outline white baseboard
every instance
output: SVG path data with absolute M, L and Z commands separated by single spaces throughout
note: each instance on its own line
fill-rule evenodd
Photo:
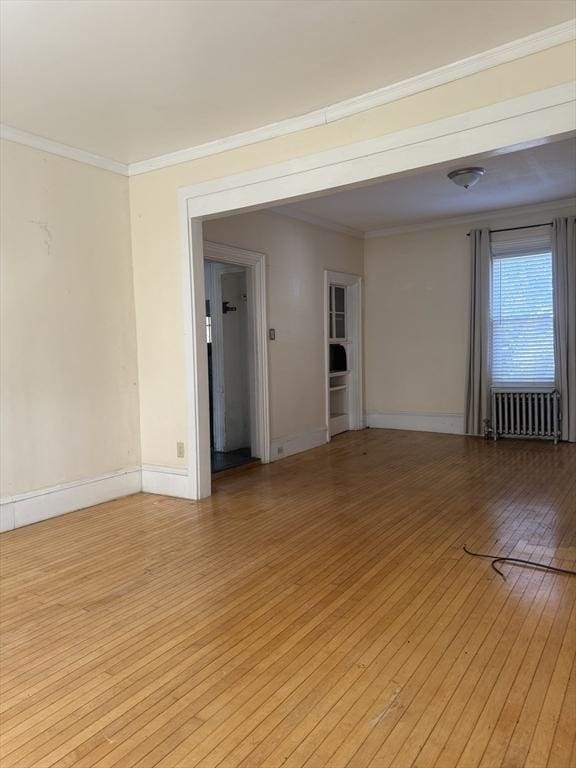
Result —
M 323 429 L 304 433 L 280 436 L 272 439 L 271 444 L 271 461 L 275 461 L 319 446 L 325 444 L 328 440 L 326 428 Z
M 432 432 L 454 434 L 464 434 L 464 414 L 458 413 L 430 413 L 408 412 L 370 412 L 366 414 L 367 427 Z
M 167 467 L 151 465 L 143 465 L 142 470 L 142 488 L 143 492 L 183 498 L 189 498 L 189 486 L 187 469 L 183 468 Z
M 120 470 L 97 477 L 72 482 L 0 499 L 0 532 L 10 530 L 142 491 L 155 494 L 184 498 L 189 498 L 189 482 L 186 468 L 181 468 L 144 465 Z M 368 427 L 460 434 L 464 433 L 464 414 L 432 414 L 405 412 L 391 412 L 385 413 L 367 412 L 366 423 Z M 309 432 L 281 436 L 271 439 L 271 462 L 323 445 L 329 441 L 326 428 Z
M 0 499 L 0 531 L 7 531 L 114 499 L 142 491 L 141 467 L 133 467 L 100 476 L 41 489 Z

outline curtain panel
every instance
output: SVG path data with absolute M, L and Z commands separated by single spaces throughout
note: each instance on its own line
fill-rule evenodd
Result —
M 488 229 L 470 231 L 471 261 L 471 276 L 468 360 L 465 410 L 465 430 L 468 435 L 484 435 L 485 421 L 489 418 L 490 400 L 489 322 L 490 302 L 490 271 L 491 267 L 490 234 Z

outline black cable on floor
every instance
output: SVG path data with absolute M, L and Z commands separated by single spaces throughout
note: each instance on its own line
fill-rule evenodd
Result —
M 501 556 L 490 554 L 477 553 L 470 550 L 464 545 L 463 549 L 466 553 L 472 556 L 490 559 L 492 560 L 491 565 L 492 569 L 500 575 L 505 581 L 506 578 L 503 572 L 496 567 L 496 563 L 505 562 L 518 563 L 527 565 L 552 572 L 576 576 L 576 571 L 572 570 L 564 569 L 541 563 L 519 558 Z

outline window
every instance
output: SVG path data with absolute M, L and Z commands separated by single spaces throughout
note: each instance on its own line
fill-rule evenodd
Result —
M 550 251 L 539 253 L 493 256 L 491 282 L 491 342 L 492 384 L 496 386 L 525 385 L 553 385 L 555 380 L 552 258 Z

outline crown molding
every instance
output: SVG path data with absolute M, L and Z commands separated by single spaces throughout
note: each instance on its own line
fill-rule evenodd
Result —
M 292 209 L 288 206 L 278 206 L 270 209 L 269 210 L 279 215 L 304 222 L 328 230 L 349 236 L 353 238 L 363 240 L 366 234 L 361 230 L 334 222 L 298 209 Z
M 130 164 L 126 164 L 66 145 L 8 126 L 1 126 L 0 137 L 12 141 L 123 175 L 133 176 L 172 166 L 316 127 L 358 114 L 433 88 L 571 41 L 576 40 L 576 20 L 570 20 L 488 50 L 384 87 L 296 117 L 290 118 L 226 137 Z
M 52 154 L 93 166 L 125 176 L 129 175 L 128 165 L 79 149 L 50 140 L 43 137 L 2 124 L 0 128 L 0 138 L 21 144 Z
M 168 167 L 247 146 L 325 124 L 324 110 L 316 111 L 284 120 L 180 150 L 141 161 L 129 164 L 129 175 L 133 176 Z
M 568 21 L 501 45 L 388 86 L 341 102 L 326 109 L 326 122 L 337 120 L 401 99 L 432 88 L 452 82 L 483 71 L 571 41 L 576 40 L 576 18 Z
M 364 236 L 365 240 L 404 234 L 424 230 L 440 229 L 452 226 L 457 226 L 497 221 L 508 219 L 518 216 L 543 213 L 568 209 L 576 212 L 576 196 L 552 201 L 489 211 L 473 214 L 417 222 L 400 226 L 383 228 L 366 232 Z
M 137 175 L 267 140 L 336 121 L 383 105 L 529 55 L 576 39 L 576 20 L 571 20 L 463 59 L 413 77 L 303 115 L 274 123 L 251 130 L 146 160 L 129 164 L 129 175 Z

